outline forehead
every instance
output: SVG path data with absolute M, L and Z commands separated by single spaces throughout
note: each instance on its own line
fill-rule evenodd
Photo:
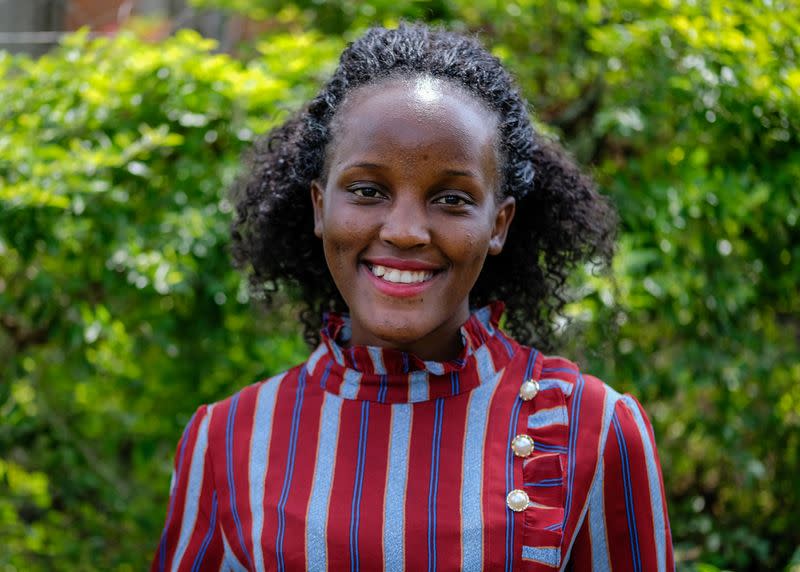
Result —
M 497 120 L 495 114 L 484 106 L 478 99 L 447 82 L 427 77 L 410 79 L 392 80 L 358 89 L 349 96 L 335 122 L 331 157 L 335 165 L 337 157 L 359 153 L 390 155 L 394 158 L 434 151 L 438 159 L 444 161 L 485 161 L 487 151 L 494 155 Z

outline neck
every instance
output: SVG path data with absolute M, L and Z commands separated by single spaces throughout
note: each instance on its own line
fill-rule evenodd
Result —
M 460 330 L 461 326 L 469 319 L 469 309 L 467 304 L 449 319 L 433 330 L 418 338 L 412 339 L 404 339 L 401 332 L 389 339 L 381 338 L 364 330 L 354 319 L 351 323 L 352 335 L 349 345 L 362 345 L 375 346 L 397 350 L 413 354 L 423 360 L 430 361 L 448 361 L 458 357 L 463 347 Z

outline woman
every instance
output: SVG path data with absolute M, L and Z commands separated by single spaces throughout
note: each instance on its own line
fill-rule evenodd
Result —
M 372 29 L 345 50 L 333 78 L 304 110 L 269 135 L 268 144 L 257 150 L 251 176 L 236 195 L 237 216 L 233 228 L 234 259 L 257 290 L 269 294 L 278 282 L 293 285 L 309 309 L 303 316 L 307 339 L 318 346 L 304 364 L 244 389 L 225 401 L 200 407 L 188 425 L 178 447 L 168 516 L 152 569 L 315 570 L 669 570 L 674 566 L 661 474 L 650 424 L 634 397 L 619 394 L 566 359 L 546 356 L 521 342 L 546 346 L 550 320 L 563 304 L 559 292 L 573 266 L 586 260 L 611 257 L 615 212 L 560 149 L 532 131 L 525 104 L 504 68 L 473 39 L 416 25 L 401 25 L 397 30 Z M 514 337 L 499 329 L 506 302 L 505 327 Z

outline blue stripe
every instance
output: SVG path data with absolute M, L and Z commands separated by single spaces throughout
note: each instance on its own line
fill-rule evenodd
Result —
M 388 379 L 387 375 L 380 375 L 380 382 L 377 401 L 381 403 L 385 403 L 386 396 L 388 389 Z
M 403 570 L 405 566 L 404 552 L 405 536 L 405 503 L 408 463 L 408 453 L 411 428 L 412 405 L 403 403 L 391 405 L 392 412 L 391 419 L 391 436 L 387 474 L 387 483 L 384 502 L 384 570 Z
M 299 375 L 292 417 L 286 470 L 280 497 L 277 508 L 278 516 L 278 529 L 276 539 L 276 553 L 278 570 L 285 571 L 285 563 L 283 551 L 283 545 L 285 529 L 285 507 L 287 502 L 293 474 L 299 428 L 299 423 L 302 407 L 307 374 L 307 370 L 304 366 Z
M 529 487 L 549 487 L 560 486 L 564 483 L 562 478 L 553 478 L 551 479 L 544 479 L 540 481 L 534 482 L 530 482 L 524 483 L 524 486 Z
M 633 562 L 634 571 L 641 572 L 641 558 L 634 509 L 633 492 L 632 494 L 630 469 L 626 443 L 616 414 L 611 421 L 613 425 L 616 433 L 618 443 L 621 462 L 621 468 L 625 501 L 626 511 Z
M 461 504 L 463 537 L 462 538 L 462 571 L 483 571 L 483 541 L 484 525 L 482 515 L 483 462 L 485 447 L 485 440 L 488 412 L 492 397 L 501 375 L 488 373 L 489 364 L 481 378 L 482 382 L 470 395 L 465 432 L 464 451 L 462 470 L 462 495 Z
M 438 496 L 438 481 L 442 427 L 442 419 L 444 406 L 443 399 L 440 398 L 435 401 L 435 413 L 434 426 L 431 455 L 431 464 L 429 485 L 428 508 L 428 571 L 435 571 L 437 562 L 436 549 L 436 540 L 437 520 L 436 503 Z
M 324 344 L 320 344 L 315 351 L 311 354 L 306 362 L 306 369 L 313 375 L 314 371 L 315 373 L 316 366 L 321 357 L 327 353 L 327 346 Z
M 484 327 L 486 329 L 491 333 L 493 329 L 491 325 L 491 306 L 484 306 L 471 313 L 473 314 Z
M 356 399 L 359 390 L 362 374 L 353 369 L 347 368 L 344 373 L 343 379 L 339 393 L 343 398 L 352 400 Z
M 221 534 L 223 545 L 223 561 L 221 566 L 221 570 L 227 572 L 248 572 L 248 570 L 239 562 L 229 544 L 223 528 L 221 526 Z
M 543 528 L 546 530 L 550 530 L 552 531 L 556 530 L 560 530 L 562 527 L 561 523 L 556 523 Z
M 567 409 L 564 405 L 552 408 L 537 411 L 529 416 L 527 425 L 529 429 L 539 429 L 551 425 L 568 425 L 568 416 Z
M 172 517 L 175 501 L 174 488 L 176 480 L 176 475 L 180 475 L 182 470 L 187 440 L 187 437 L 197 418 L 197 412 L 195 412 L 187 424 L 181 437 L 180 442 L 181 444 L 178 456 L 177 469 L 173 472 L 170 487 L 170 499 L 166 522 L 170 522 Z M 166 544 L 167 527 L 165 526 L 160 539 L 159 548 L 159 572 L 163 572 L 165 568 Z
M 543 378 L 538 380 L 540 390 L 560 389 L 564 395 L 568 396 L 572 394 L 573 390 L 573 383 L 554 378 Z
M 604 467 L 602 461 L 599 465 L 599 471 L 598 478 L 593 488 L 590 492 L 588 500 L 589 508 L 588 517 L 591 540 L 592 562 L 595 569 L 604 571 L 611 570 L 610 560 L 608 550 L 608 532 L 606 526 L 606 516 L 603 505 L 604 485 Z
M 212 495 L 212 505 L 209 526 L 208 530 L 199 549 L 190 572 L 194 572 L 199 571 L 207 549 L 210 543 L 216 528 L 217 504 L 218 506 L 216 490 Z
M 576 458 L 577 453 L 576 448 L 577 437 L 579 428 L 580 413 L 584 383 L 583 375 L 579 375 L 575 385 L 575 394 L 572 407 L 568 442 L 568 481 L 564 515 L 562 527 L 566 526 L 566 524 L 571 508 L 574 481 Z
M 226 465 L 230 504 L 232 514 L 235 524 L 238 537 L 242 551 L 246 556 L 251 567 L 253 567 L 253 562 L 246 548 L 240 519 L 238 514 L 234 481 L 233 464 L 233 439 L 235 419 L 235 414 L 238 404 L 240 394 L 236 393 L 233 397 L 230 403 L 226 426 Z
M 328 360 L 326 366 L 320 379 L 320 385 L 324 390 L 326 387 L 328 378 L 331 370 L 335 360 Z
M 492 358 L 487 346 L 483 345 L 475 351 L 474 355 L 476 360 L 479 378 L 482 384 L 484 380 L 492 379 L 495 373 L 495 370 Z
M 599 433 L 600 437 L 598 443 L 598 453 L 600 456 L 605 449 L 616 402 L 620 399 L 620 395 L 603 383 L 605 394 L 603 398 L 604 404 L 601 429 Z M 595 468 L 595 473 L 592 479 L 592 484 L 589 488 L 589 496 L 594 488 L 602 478 L 601 462 L 597 462 Z M 588 513 L 589 505 L 588 499 L 578 519 L 578 528 L 584 521 L 585 515 Z M 570 554 L 574 543 L 578 535 L 573 533 L 568 547 L 563 553 L 567 555 Z M 579 381 L 583 384 L 584 380 L 580 377 Z
M 373 346 L 369 346 L 367 349 L 373 365 L 373 370 L 375 374 L 379 375 L 383 375 L 387 374 L 383 360 L 383 356 L 381 348 Z
M 205 469 L 205 457 L 208 441 L 208 430 L 211 408 L 209 408 L 200 425 L 192 454 L 185 499 L 185 504 L 178 543 L 172 562 L 172 569 L 176 570 L 180 565 L 188 545 L 196 522 Z
M 539 547 L 523 546 L 522 553 L 522 557 L 527 560 L 531 560 L 540 563 L 553 567 L 559 566 L 560 560 L 560 553 L 559 548 L 553 547 Z
M 450 375 L 451 379 L 451 393 L 454 395 L 460 393 L 460 377 L 458 371 L 452 371 Z
M 320 434 L 311 495 L 308 508 L 306 532 L 307 564 L 309 570 L 324 570 L 328 569 L 327 554 L 327 526 L 330 494 L 332 485 L 333 471 L 339 431 L 342 399 L 334 394 L 325 392 L 323 400 L 319 433 Z
M 358 544 L 358 535 L 360 520 L 360 506 L 365 468 L 365 458 L 367 435 L 369 416 L 369 401 L 362 401 L 356 473 L 354 484 L 354 489 L 351 507 L 350 534 L 350 568 L 351 572 L 357 572 L 360 566 Z
M 425 401 L 429 400 L 429 391 L 430 389 L 427 371 L 415 371 L 409 374 L 409 402 L 413 403 Z
M 496 337 L 502 342 L 509 356 L 509 357 L 513 357 L 513 348 L 509 341 L 506 338 L 504 334 L 500 333 L 498 333 Z M 528 379 L 527 376 L 526 379 Z
M 253 430 L 251 438 L 249 476 L 251 509 L 252 513 L 252 531 L 254 567 L 259 572 L 264 570 L 262 539 L 264 516 L 264 506 L 265 482 L 268 466 L 268 457 L 269 449 L 268 445 L 271 441 L 272 426 L 277 393 L 285 374 L 282 374 L 266 381 L 259 387 L 256 400 Z
M 543 368 L 541 373 L 551 373 L 560 372 L 569 373 L 577 375 L 579 372 L 578 370 L 569 368 Z
M 425 367 L 428 372 L 434 375 L 444 375 L 444 366 L 442 362 L 432 361 L 425 361 Z
M 653 532 L 657 550 L 657 560 L 658 572 L 666 572 L 666 553 L 667 531 L 662 505 L 661 486 L 655 453 L 650 440 L 647 424 L 635 400 L 630 395 L 624 395 L 622 400 L 628 407 L 632 414 L 637 425 L 644 448 L 654 528 Z
M 515 435 L 516 422 L 518 419 L 523 400 L 517 395 L 514 402 L 509 422 L 508 433 L 508 445 L 506 448 L 506 491 L 509 492 L 514 488 L 514 458 L 512 454 L 511 443 Z M 513 552 L 514 530 L 515 521 L 514 517 L 515 513 L 508 507 L 506 507 L 506 529 L 505 568 L 506 572 L 510 572 L 513 568 L 513 564 L 514 556 Z M 524 379 L 528 379 L 527 375 Z
M 567 454 L 568 450 L 567 447 L 542 443 L 537 441 L 534 445 L 534 450 L 539 451 L 546 452 Z
M 344 356 L 338 343 L 331 343 L 330 346 L 334 358 L 339 365 L 344 365 L 345 361 Z

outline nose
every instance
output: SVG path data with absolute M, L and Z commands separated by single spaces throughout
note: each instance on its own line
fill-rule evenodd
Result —
M 380 229 L 380 239 L 384 242 L 400 249 L 411 249 L 429 244 L 431 240 L 428 217 L 424 206 L 417 205 L 415 201 L 403 200 L 396 200 L 387 214 Z

